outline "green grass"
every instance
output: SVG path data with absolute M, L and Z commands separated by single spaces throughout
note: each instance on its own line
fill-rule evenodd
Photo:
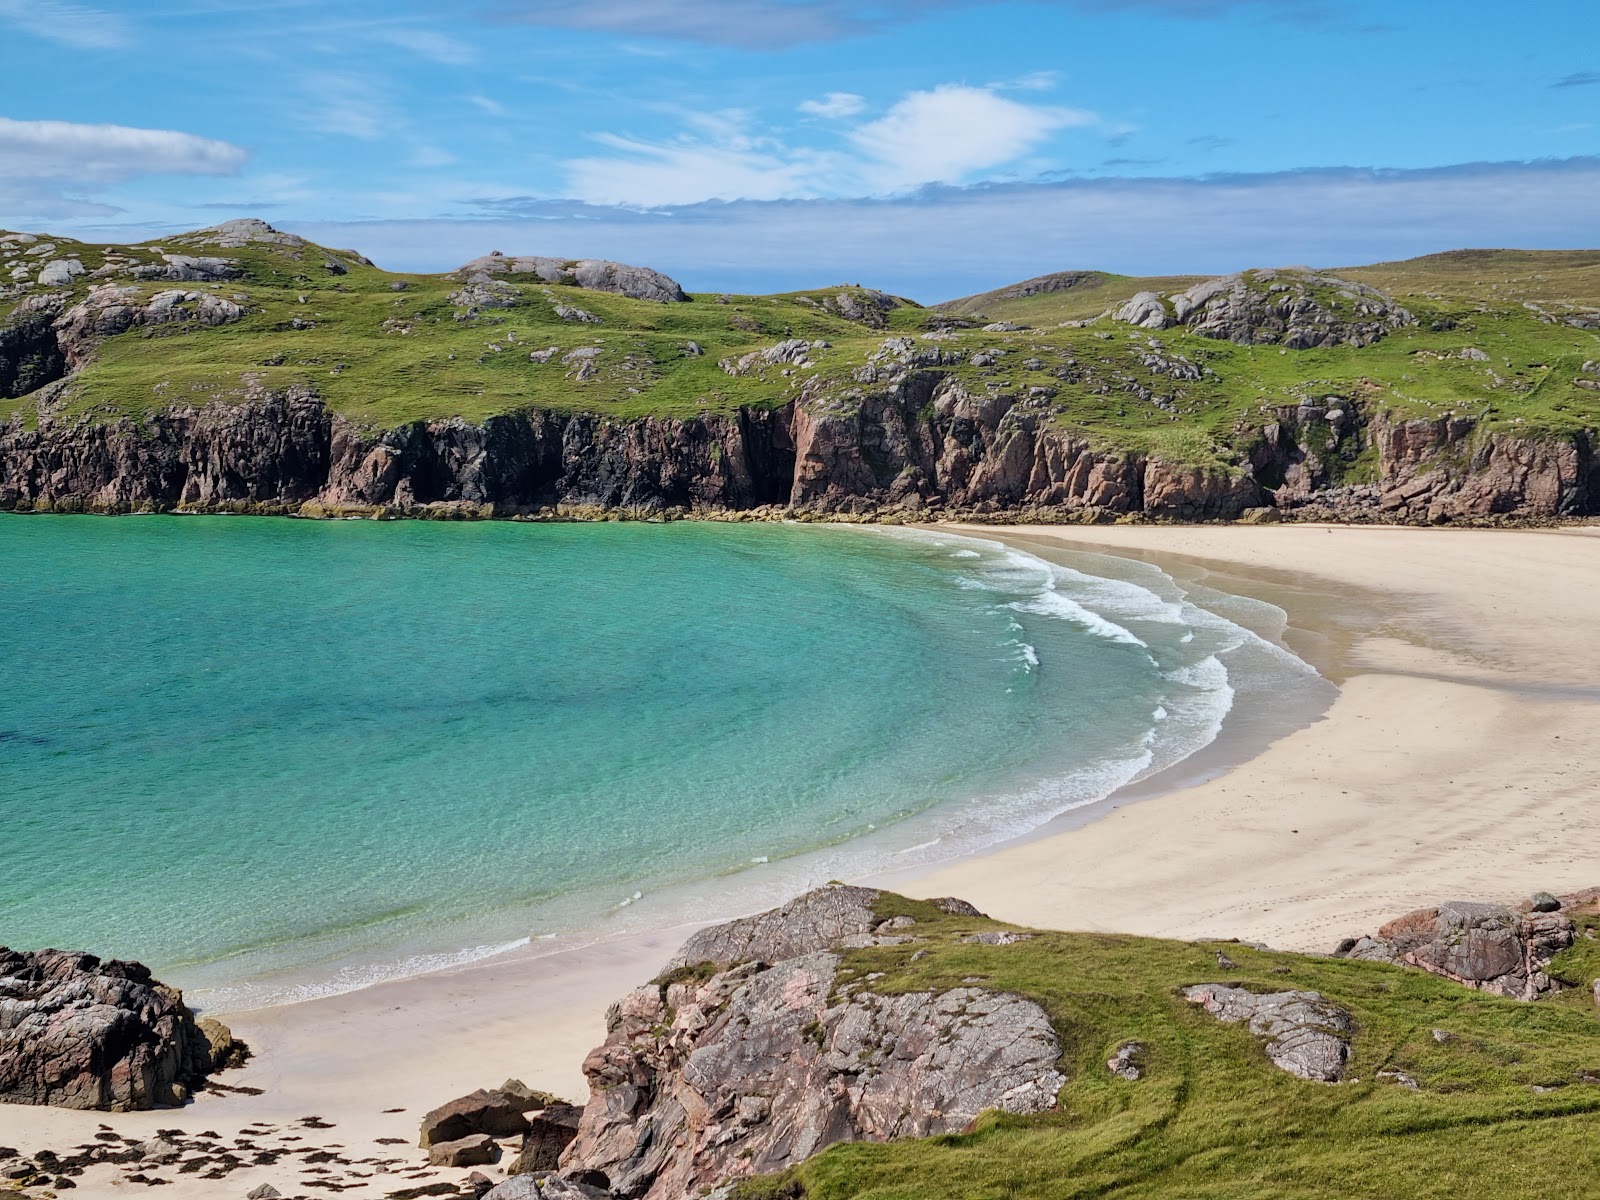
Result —
M 741 1185 L 740 1200 L 790 1195 L 822 1200 L 888 1200 L 1116 1197 L 1254 1200 L 1523 1197 L 1553 1200 L 1593 1196 L 1600 1173 L 1600 1081 L 1600 1023 L 1586 985 L 1600 970 L 1600 943 L 1583 939 L 1557 966 L 1583 986 L 1535 1005 L 1475 993 L 1423 972 L 1383 965 L 1225 947 L 1239 968 L 1223 973 L 1214 946 L 1113 935 L 1043 932 L 1010 947 L 962 943 L 963 933 L 998 924 L 946 916 L 930 906 L 894 898 L 891 908 L 917 916 L 920 943 L 848 953 L 849 978 L 884 972 L 870 987 L 877 992 L 942 991 L 977 976 L 989 987 L 1033 997 L 1047 1010 L 1063 1041 L 1065 1084 L 1057 1112 L 1031 1117 L 986 1114 L 971 1132 L 897 1143 L 840 1145 L 782 1175 Z M 1349 1078 L 1336 1086 L 1303 1081 L 1276 1069 L 1244 1027 L 1223 1025 L 1181 997 L 1184 985 L 1221 980 L 1261 991 L 1309 988 L 1350 1010 L 1357 1024 Z M 1147 1045 L 1145 1078 L 1132 1083 L 1109 1075 L 1104 1061 L 1128 1039 Z M 1416 1092 L 1376 1076 L 1384 1068 L 1400 1069 L 1420 1081 Z
M 589 413 L 617 419 L 770 408 L 792 401 L 809 380 L 834 412 L 851 412 L 863 389 L 852 377 L 887 337 L 919 334 L 957 317 L 1017 321 L 1033 328 L 1009 334 L 957 329 L 936 344 L 965 353 L 1004 350 L 995 366 L 951 368 L 970 391 L 1020 397 L 1046 423 L 1075 433 L 1102 450 L 1136 452 L 1222 471 L 1234 470 L 1271 410 L 1338 393 L 1398 418 L 1472 415 L 1484 430 L 1561 438 L 1600 425 L 1600 393 L 1573 384 L 1582 363 L 1600 358 L 1600 335 L 1563 323 L 1600 302 L 1600 252 L 1463 252 L 1342 272 L 1393 292 L 1421 321 L 1371 347 L 1293 352 L 1210 341 L 1177 328 L 1156 334 L 1168 355 L 1181 355 L 1206 371 L 1196 381 L 1173 381 L 1142 364 L 1152 335 L 1104 320 L 1086 328 L 1061 328 L 1059 322 L 1091 319 L 1139 290 L 1177 291 L 1197 277 L 1137 278 L 1090 272 L 1068 278 L 1070 286 L 1019 298 L 998 291 L 929 309 L 903 302 L 880 330 L 842 319 L 826 307 L 844 286 L 773 296 L 695 296 L 691 303 L 661 305 L 513 276 L 518 304 L 468 317 L 447 299 L 458 284 L 444 277 L 386 273 L 343 252 L 255 245 L 240 249 L 208 249 L 191 236 L 116 251 L 135 262 L 159 262 L 158 249 L 240 260 L 246 278 L 216 285 L 143 283 L 142 294 L 177 286 L 244 298 L 246 319 L 216 329 L 187 324 L 137 330 L 106 340 L 56 401 L 61 414 L 98 420 L 142 416 L 168 406 L 241 403 L 257 388 L 311 387 L 337 412 L 376 428 L 450 416 L 474 420 L 525 409 Z M 731 377 L 717 363 L 790 337 L 828 341 L 808 369 Z M 601 350 L 592 378 L 581 378 L 560 356 L 584 346 Z M 92 270 L 104 264 L 108 249 L 55 240 Z M 0 417 L 37 418 L 33 398 L 0 399 Z M 600 324 L 567 323 L 554 314 L 558 304 L 599 315 Z M 327 255 L 340 258 L 348 273 L 332 275 L 322 264 Z M 551 363 L 530 362 L 529 351 L 559 350 Z M 1468 346 L 1490 355 L 1484 363 L 1456 357 Z M 94 281 L 80 279 L 67 296 L 80 300 Z

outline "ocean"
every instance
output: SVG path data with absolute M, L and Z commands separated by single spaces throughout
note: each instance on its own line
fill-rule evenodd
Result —
M 233 1009 L 335 992 L 540 942 L 555 944 L 739 910 L 812 884 L 938 860 L 1007 838 L 1185 760 L 1215 740 L 1243 692 L 1273 704 L 1314 699 L 1326 684 L 1269 637 L 1277 610 L 1233 597 L 1198 598 L 1157 568 L 1083 554 L 1052 562 L 989 541 L 938 533 L 818 525 L 327 522 L 225 517 L 29 517 L 0 517 L 0 945 L 75 947 L 143 961 L 211 1007 Z

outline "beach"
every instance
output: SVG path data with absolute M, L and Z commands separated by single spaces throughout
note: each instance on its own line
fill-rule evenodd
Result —
M 1600 527 L 1503 531 L 1367 527 L 1122 525 L 1055 527 L 958 526 L 951 531 L 1005 541 L 1047 558 L 1053 546 L 1153 560 L 1180 580 L 1272 602 L 1290 614 L 1284 641 L 1341 686 L 1324 716 L 1233 762 L 1221 757 L 1200 777 L 1182 771 L 977 856 L 876 881 L 917 896 L 959 895 L 998 918 L 1023 924 L 1183 938 L 1233 937 L 1316 953 L 1423 903 L 1453 898 L 1518 899 L 1539 888 L 1556 892 L 1600 884 L 1600 867 L 1588 850 L 1600 833 L 1600 807 L 1588 803 L 1600 737 L 1600 696 L 1591 647 L 1600 644 Z M 220 1082 L 261 1094 L 204 1093 L 186 1110 L 120 1115 L 0 1107 L 0 1143 L 66 1152 L 105 1125 L 132 1138 L 176 1128 L 233 1135 L 254 1122 L 272 1127 L 256 1143 L 300 1150 L 329 1145 L 354 1165 L 334 1164 L 319 1178 L 352 1185 L 338 1194 L 361 1198 L 467 1173 L 418 1170 L 417 1121 L 426 1108 L 509 1077 L 583 1101 L 581 1060 L 603 1037 L 606 1004 L 655 973 L 686 933 L 680 928 L 540 957 L 520 955 L 281 1008 L 222 1015 L 258 1056 Z M 310 1176 L 290 1159 L 237 1171 L 221 1183 L 168 1173 L 170 1197 L 240 1194 L 265 1181 L 289 1196 Z M 80 1179 L 80 1196 L 135 1191 L 107 1171 Z M 307 1131 L 311 1115 L 333 1128 Z

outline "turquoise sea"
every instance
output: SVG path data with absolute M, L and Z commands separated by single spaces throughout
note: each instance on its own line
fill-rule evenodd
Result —
M 0 516 L 0 944 L 79 947 L 142 961 L 224 1008 L 344 989 L 545 939 L 561 940 L 722 911 L 835 877 L 927 861 L 1007 837 L 1182 759 L 1212 741 L 1240 691 L 1315 687 L 1310 669 L 1229 619 L 1200 607 L 1156 568 L 1056 565 L 982 540 L 853 528 L 773 525 L 309 522 L 250 518 Z

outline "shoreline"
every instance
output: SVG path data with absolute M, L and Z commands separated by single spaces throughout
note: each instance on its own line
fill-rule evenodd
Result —
M 997 917 L 1023 924 L 1186 938 L 1237 937 L 1300 952 L 1328 952 L 1340 937 L 1364 932 L 1405 911 L 1444 899 L 1495 895 L 1511 901 L 1538 889 L 1573 890 L 1592 885 L 1595 867 L 1580 850 L 1600 829 L 1600 815 L 1583 812 L 1583 776 L 1600 747 L 1600 689 L 1575 651 L 1600 631 L 1585 599 L 1600 582 L 1600 529 L 1504 532 L 1333 526 L 1046 531 L 1023 527 L 1006 533 L 1185 565 L 1231 589 L 1253 579 L 1272 596 L 1294 591 L 1352 604 L 1300 632 L 1324 639 L 1341 691 L 1325 717 L 1218 775 L 1152 796 L 1116 796 L 1082 818 L 1047 827 L 974 859 L 888 880 L 912 895 L 960 894 Z M 1307 604 L 1290 602 L 1291 619 L 1306 622 Z M 1385 613 L 1366 628 L 1375 600 Z M 1319 531 L 1343 544 L 1314 544 Z M 1107 902 L 1123 894 L 1140 898 L 1133 904 Z
M 1582 849 L 1600 830 L 1600 817 L 1582 813 L 1586 765 L 1600 749 L 1600 693 L 1572 648 L 1593 644 L 1600 622 L 1585 605 L 1600 580 L 1593 532 L 1498 532 L 1288 525 L 1271 526 L 950 527 L 947 532 L 999 540 L 1044 541 L 1180 566 L 1179 581 L 1253 582 L 1289 613 L 1292 633 L 1348 677 L 1324 717 L 1196 780 L 1152 776 L 1152 795 L 1118 794 L 1010 841 L 942 865 L 876 876 L 871 880 L 916 895 L 959 895 L 1001 919 L 1037 925 L 1181 937 L 1236 937 L 1315 952 L 1420 904 L 1464 895 L 1513 899 L 1534 889 L 1571 890 L 1597 882 Z M 312 1113 L 336 1125 L 322 1137 L 353 1147 L 381 1137 L 405 1139 L 398 1151 L 415 1161 L 415 1123 L 424 1109 L 511 1075 L 582 1101 L 580 1060 L 603 1037 L 605 1005 L 654 974 L 688 931 L 680 927 L 535 958 L 511 955 L 318 1000 L 227 1016 L 259 1058 L 219 1082 L 266 1089 L 261 1096 L 203 1093 L 190 1108 L 129 1115 L 4 1108 L 8 1144 L 64 1149 L 106 1122 L 137 1137 L 171 1125 L 232 1131 L 254 1120 L 285 1126 Z M 284 1171 L 260 1167 L 229 1176 L 230 1191 L 284 1180 Z M 189 1178 L 176 1178 L 172 1197 L 214 1195 Z M 373 1197 L 405 1182 L 392 1176 L 347 1194 Z

